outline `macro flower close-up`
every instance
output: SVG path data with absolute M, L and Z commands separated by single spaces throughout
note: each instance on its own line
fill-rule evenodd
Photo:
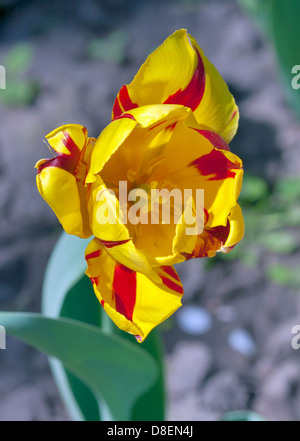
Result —
M 95 236 L 86 249 L 87 273 L 92 281 L 96 295 L 107 313 L 120 328 L 134 335 L 140 343 L 155 326 L 161 323 L 180 307 L 183 288 L 180 280 L 172 265 L 191 258 L 212 257 L 218 252 L 228 252 L 242 239 L 244 232 L 243 216 L 237 201 L 241 189 L 243 172 L 242 162 L 227 146 L 238 128 L 238 108 L 223 79 L 207 59 L 194 39 L 184 30 L 179 30 L 172 35 L 147 59 L 129 86 L 124 85 L 118 94 L 113 109 L 113 121 L 105 128 L 97 139 L 89 138 L 86 128 L 78 125 L 68 125 L 58 128 L 47 136 L 47 141 L 57 156 L 49 160 L 42 160 L 37 163 L 37 185 L 41 194 L 55 212 L 66 232 L 84 238 Z M 203 191 L 200 202 L 199 190 Z M 163 215 L 168 211 L 167 220 Z

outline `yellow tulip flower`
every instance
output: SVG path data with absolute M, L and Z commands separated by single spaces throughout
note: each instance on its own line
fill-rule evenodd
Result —
M 238 123 L 238 108 L 224 81 L 191 36 L 184 30 L 179 30 L 172 35 L 146 60 L 130 85 L 122 87 L 114 103 L 112 121 L 96 139 L 88 137 L 87 130 L 80 125 L 68 125 L 58 128 L 46 137 L 56 156 L 49 160 L 41 160 L 36 164 L 38 190 L 54 211 L 66 232 L 84 238 L 95 236 L 86 249 L 87 273 L 92 281 L 96 295 L 107 313 L 119 328 L 136 336 L 139 342 L 143 341 L 152 329 L 163 321 L 181 306 L 182 284 L 172 265 L 191 258 L 212 257 L 219 251 L 228 252 L 243 238 L 244 222 L 237 200 L 241 189 L 243 170 L 241 160 L 230 151 L 228 144 L 236 132 Z M 198 193 L 201 189 L 205 197 L 198 200 Z

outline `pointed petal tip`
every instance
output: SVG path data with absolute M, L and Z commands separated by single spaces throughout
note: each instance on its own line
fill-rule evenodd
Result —
M 143 341 L 143 339 L 141 335 L 135 335 L 135 339 L 136 339 L 138 343 L 142 343 Z

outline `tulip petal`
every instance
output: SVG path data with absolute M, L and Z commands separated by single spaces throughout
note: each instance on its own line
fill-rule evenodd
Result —
M 188 189 L 192 190 L 194 199 L 197 188 L 204 190 L 204 206 L 207 214 L 206 227 L 213 228 L 221 225 L 226 227 L 228 216 L 235 205 L 241 189 L 243 172 L 243 164 L 239 157 L 230 152 L 227 144 L 219 135 L 196 128 L 190 116 L 177 124 L 173 132 L 173 135 L 164 151 L 164 160 L 159 163 L 151 175 L 151 179 L 160 182 L 170 180 L 176 188 L 180 189 L 183 195 Z
M 118 94 L 114 105 L 112 119 L 118 118 L 122 113 L 140 106 L 163 103 L 168 104 L 179 104 L 191 108 L 194 112 L 197 120 L 204 130 L 217 132 L 228 144 L 233 137 L 237 130 L 239 115 L 237 106 L 226 84 L 218 72 L 206 57 L 194 38 L 189 35 L 184 28 L 173 33 L 164 43 L 149 56 L 129 85 L 124 85 Z
M 172 35 L 157 49 L 148 57 L 146 61 L 141 67 L 131 84 L 127 86 L 123 86 L 117 96 L 115 105 L 113 111 L 113 119 L 119 116 L 122 112 L 130 110 L 138 106 L 142 106 L 152 104 L 162 104 L 172 95 L 177 91 L 185 89 L 188 85 L 197 68 L 198 58 L 195 50 L 191 45 L 187 34 L 185 30 L 179 30 Z M 169 104 L 183 104 L 180 102 L 173 102 Z
M 99 137 L 92 152 L 91 165 L 86 181 L 88 183 L 94 182 L 96 174 L 101 172 L 108 160 L 110 173 L 107 177 L 108 180 L 118 184 L 119 180 L 127 180 L 127 172 L 129 168 L 136 168 L 144 156 L 154 135 L 153 129 L 160 124 L 170 128 L 174 122 L 188 117 L 190 110 L 179 105 L 161 105 L 145 106 L 141 107 L 122 114 L 122 116 L 111 123 L 105 128 Z M 122 161 L 116 154 L 122 145 Z M 116 177 L 114 180 L 111 175 Z M 142 129 L 149 129 L 149 133 L 148 131 Z M 105 180 L 104 174 L 103 179 Z
M 90 186 L 89 193 L 88 207 L 90 215 L 92 232 L 112 257 L 122 264 L 134 271 L 138 271 L 143 273 L 154 280 L 160 282 L 159 278 L 153 269 L 145 255 L 137 249 L 133 242 L 128 230 L 124 222 L 123 213 L 116 195 L 110 190 L 108 190 L 100 176 L 96 175 L 96 181 Z
M 36 180 L 38 189 L 40 193 L 53 210 L 67 233 L 75 235 L 84 238 L 90 237 L 92 233 L 89 226 L 89 220 L 87 208 L 87 195 L 84 181 L 87 165 L 94 141 L 94 138 L 87 138 L 87 132 L 85 127 L 73 124 L 60 127 L 52 132 L 46 137 L 51 147 L 58 156 L 51 159 L 40 160 L 36 165 L 38 172 Z
M 74 156 L 78 156 L 82 150 L 83 150 L 87 140 L 87 131 L 85 127 L 77 124 L 71 124 L 67 125 L 64 125 L 55 129 L 46 136 L 47 141 L 53 150 L 58 154 L 64 154 Z
M 118 262 L 110 256 L 105 248 L 95 239 L 89 243 L 86 252 L 86 258 L 88 266 L 86 273 L 92 280 L 95 293 L 107 313 L 119 328 L 136 336 L 138 341 L 142 342 L 153 328 L 166 319 L 181 306 L 181 298 L 183 294 L 183 289 L 179 278 L 175 270 L 171 267 L 161 267 L 156 270 L 161 283 L 159 284 L 155 283 L 143 274 L 132 270 Z
M 227 85 L 215 67 L 206 57 L 194 38 L 190 36 L 191 43 L 195 49 L 200 55 L 203 62 L 205 73 L 205 90 L 201 101 L 198 107 L 194 111 L 197 121 L 208 130 L 218 133 L 228 144 L 230 142 L 236 133 L 238 127 L 239 115 L 238 107 L 235 102 L 234 98 L 230 92 Z
M 184 221 L 184 215 L 181 223 L 178 223 L 176 229 L 176 235 L 173 242 L 173 253 L 179 253 L 187 259 L 199 257 L 214 257 L 216 253 L 220 251 L 224 253 L 230 252 L 238 242 L 242 241 L 244 234 L 244 222 L 241 208 L 237 203 L 231 210 L 226 225 L 210 228 L 206 225 L 200 234 L 188 235 L 186 228 L 189 227 Z
M 171 216 L 170 222 L 154 224 L 148 212 L 148 224 L 141 224 L 134 228 L 129 224 L 123 225 L 124 235 L 120 234 L 119 227 L 113 226 L 107 227 L 107 236 L 98 231 L 96 226 L 93 227 L 94 234 L 102 240 L 118 241 L 130 238 L 134 241 L 135 247 L 145 255 L 152 266 L 171 265 L 184 260 L 180 251 L 193 253 L 195 249 L 203 250 L 196 253 L 206 255 L 214 252 L 224 245 L 224 241 L 219 240 L 213 236 L 219 232 L 216 228 L 227 226 L 228 217 L 237 200 L 240 191 L 243 172 L 241 159 L 229 151 L 229 147 L 223 138 L 211 131 L 200 129 L 190 109 L 176 105 L 155 105 L 140 107 L 129 111 L 111 124 L 126 124 L 126 120 L 134 120 L 136 125 L 123 143 L 119 146 L 111 145 L 110 150 L 115 152 L 101 170 L 101 177 L 106 185 L 115 190 L 119 199 L 118 187 L 120 179 L 128 183 L 128 191 L 139 182 L 157 185 L 158 189 L 168 188 L 171 196 L 171 189 L 179 189 L 183 198 L 187 189 L 194 192 L 193 197 L 198 189 L 204 189 L 205 228 L 209 231 L 208 250 L 204 249 L 200 242 L 204 240 L 205 232 L 201 238 L 184 235 L 174 241 L 176 234 L 176 223 Z M 130 268 L 130 262 L 124 260 L 125 256 L 116 254 L 134 245 L 128 242 L 108 251 L 114 254 L 114 258 Z M 93 158 L 99 157 L 106 146 L 98 141 Z M 187 250 L 185 245 L 175 245 L 176 241 L 186 241 L 189 245 Z M 174 208 L 171 202 L 165 200 L 163 204 Z M 131 170 L 135 171 L 130 183 Z M 184 208 L 180 200 L 180 209 Z M 95 198 L 91 199 L 93 207 Z
M 236 244 L 242 240 L 244 236 L 245 228 L 242 212 L 241 208 L 239 204 L 236 204 L 231 211 L 229 218 L 230 227 L 229 234 L 222 250 L 223 252 L 227 252 L 231 250 Z
M 90 169 L 86 178 L 86 183 L 91 183 L 95 181 L 95 175 L 101 171 L 104 165 L 109 159 L 112 155 L 126 139 L 133 130 L 137 123 L 133 119 L 128 117 L 117 120 L 108 125 L 102 132 L 99 137 L 96 143 L 92 153 Z

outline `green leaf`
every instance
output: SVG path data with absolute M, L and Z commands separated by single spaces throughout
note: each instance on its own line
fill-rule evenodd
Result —
M 293 79 L 299 71 L 292 72 L 293 66 L 300 66 L 299 26 L 300 6 L 299 0 L 238 0 L 240 4 L 252 17 L 254 21 L 265 33 L 269 37 L 270 41 L 274 44 L 279 66 L 279 71 L 288 101 L 300 118 L 300 98 L 299 89 L 294 89 L 292 86 Z M 300 80 L 296 79 L 296 83 L 300 85 Z
M 156 360 L 159 371 L 159 375 L 155 383 L 134 405 L 132 416 L 132 421 L 164 421 L 165 413 L 165 396 L 164 373 L 164 367 L 163 358 L 164 354 L 161 339 L 157 330 L 153 330 L 143 343 L 143 349 L 145 350 Z M 119 330 L 113 323 L 113 330 L 114 334 L 119 335 L 123 331 Z M 130 339 L 130 335 L 122 333 L 124 339 Z
M 72 418 L 75 420 L 98 421 L 103 419 L 97 400 L 90 389 L 80 380 L 63 367 L 62 363 L 55 364 L 51 361 L 51 366 L 55 377 L 58 381 L 58 385 L 59 389 Z M 60 312 L 60 316 L 66 318 L 70 318 L 97 326 L 101 325 L 101 307 L 94 293 L 90 279 L 84 274 L 81 279 L 68 291 L 64 298 L 63 304 Z M 56 378 L 60 373 L 61 370 L 66 371 L 63 373 L 64 381 L 60 381 Z
M 65 297 L 60 314 L 63 317 L 71 317 L 78 320 L 104 327 L 103 319 L 109 324 L 110 332 L 137 345 L 138 350 L 141 346 L 128 334 L 118 329 L 103 310 L 94 294 L 91 282 L 87 276 L 83 276 L 71 289 Z M 165 397 L 164 388 L 163 351 L 160 337 L 156 331 L 152 331 L 145 341 L 142 345 L 142 349 L 147 352 L 156 360 L 159 371 L 158 378 L 149 391 L 142 395 L 134 405 L 131 419 L 134 421 L 160 421 L 164 420 Z M 96 399 L 88 388 L 77 379 L 67 372 L 67 377 L 72 390 L 84 419 L 90 421 L 99 418 L 99 409 Z M 67 384 L 63 383 L 60 388 L 65 388 Z
M 245 10 L 248 13 L 252 16 L 255 22 L 261 28 L 270 33 L 271 19 L 271 12 L 272 0 L 238 0 L 238 2 Z
M 300 6 L 299 0 L 291 0 L 287 1 L 277 0 L 272 0 L 272 32 L 281 69 L 283 82 L 288 100 L 300 118 L 300 91 L 293 88 L 292 85 L 293 78 L 296 74 L 292 74 L 293 67 L 300 64 L 299 26 Z
M 161 339 L 157 331 L 155 329 L 147 338 L 143 344 L 143 348 L 156 360 L 159 371 L 158 378 L 151 388 L 138 399 L 133 408 L 132 421 L 164 421 L 165 417 L 165 395 L 164 372 L 164 366 L 163 362 L 164 354 Z
M 85 250 L 91 239 L 82 239 L 75 236 L 71 236 L 65 233 L 62 233 L 50 257 L 46 271 L 43 287 L 42 302 L 42 312 L 51 317 L 59 317 L 66 293 L 82 278 L 86 269 L 86 262 L 84 256 Z
M 90 388 L 99 400 L 104 399 L 112 413 L 114 420 L 129 420 L 132 407 L 138 397 L 155 382 L 157 374 L 157 368 L 153 359 L 141 348 L 118 337 L 106 335 L 98 328 L 78 321 L 67 319 L 55 319 L 47 318 L 38 314 L 22 313 L 0 313 L 0 322 L 6 329 L 7 333 L 62 361 L 66 368 Z
M 103 311 L 95 295 L 89 278 L 83 274 L 87 266 L 84 257 L 84 252 L 89 240 L 84 240 L 63 233 L 58 241 L 50 258 L 46 273 L 43 290 L 43 312 L 54 317 L 60 316 L 74 319 L 97 326 L 102 326 L 103 331 L 109 328 L 109 332 L 120 336 L 120 338 L 129 340 L 131 344 L 136 345 L 138 351 L 147 351 L 156 362 L 159 371 L 157 380 L 149 390 L 142 395 L 134 406 L 131 418 L 135 420 L 164 420 L 164 383 L 161 341 L 155 331 L 150 334 L 144 343 L 140 345 L 129 335 L 119 330 Z M 97 399 L 92 392 L 84 383 L 71 373 L 59 362 L 51 360 L 51 366 L 60 392 L 72 418 L 76 420 L 94 420 L 106 418 L 103 414 L 103 402 L 100 406 L 100 416 Z

